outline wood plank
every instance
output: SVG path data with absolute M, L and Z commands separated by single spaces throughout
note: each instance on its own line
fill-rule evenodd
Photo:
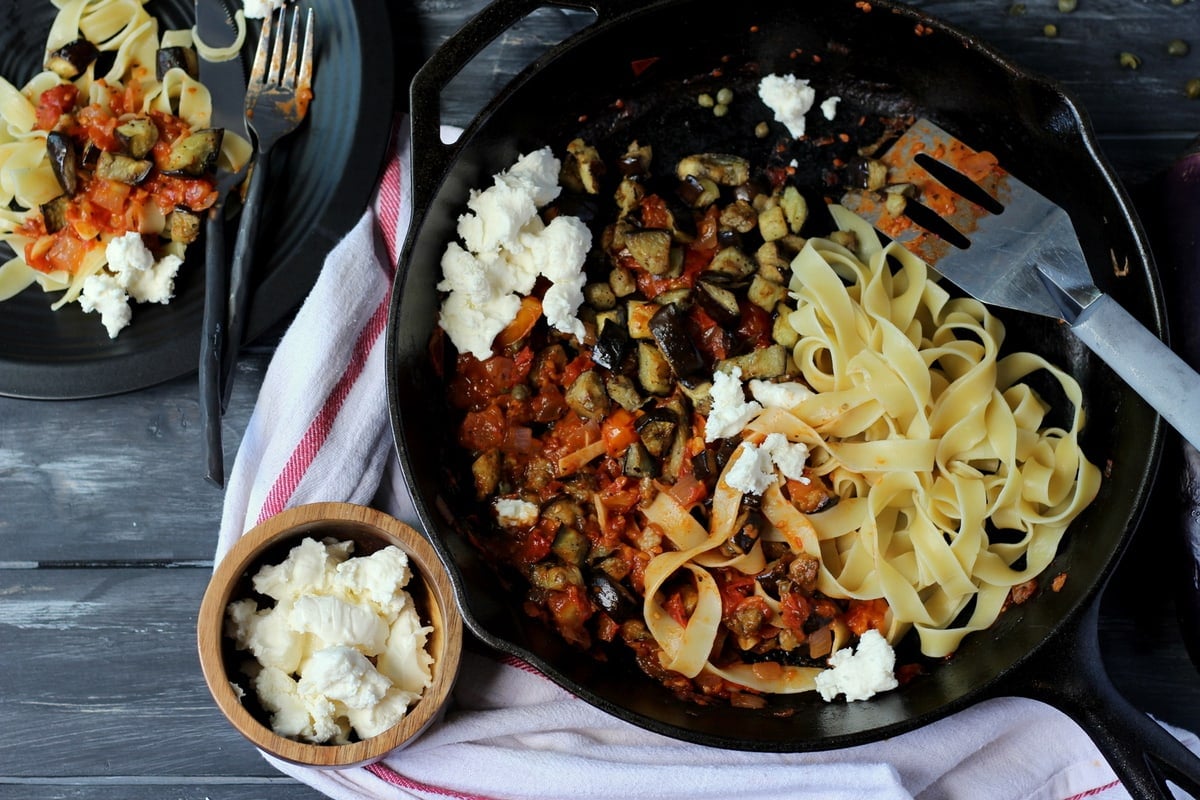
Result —
M 198 568 L 92 569 L 0 570 L 0 672 L 4 677 L 4 702 L 0 707 L 0 722 L 5 730 L 23 732 L 0 743 L 0 772 L 6 779 L 51 776 L 127 777 L 272 776 L 278 774 L 219 712 L 204 683 L 196 653 L 194 620 L 210 571 Z
M 0 548 L 0 562 L 77 562 L 137 559 L 174 561 L 211 560 L 224 494 L 204 479 L 196 374 L 192 374 L 143 391 L 97 400 L 47 402 L 0 398 Z M 247 424 L 269 356 L 265 349 L 242 358 L 228 413 L 222 425 L 228 471 Z
M 277 778 L 253 780 L 243 778 L 178 780 L 170 780 L 143 782 L 123 777 L 96 781 L 77 779 L 52 778 L 41 781 L 7 781 L 0 777 L 0 800 L 90 800 L 97 797 L 118 798 L 122 800 L 212 800 L 318 800 L 327 796 L 284 775 Z

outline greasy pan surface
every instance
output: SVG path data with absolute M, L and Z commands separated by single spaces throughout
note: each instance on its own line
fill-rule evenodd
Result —
M 471 496 L 469 475 L 452 446 L 453 426 L 428 346 L 436 321 L 439 260 L 472 187 L 484 187 L 519 154 L 549 143 L 560 155 L 566 142 L 581 132 L 608 156 L 635 138 L 653 143 L 659 167 L 690 151 L 751 152 L 755 120 L 771 118 L 752 91 L 760 73 L 792 73 L 812 80 L 819 98 L 835 93 L 843 98 L 839 119 L 900 113 L 926 115 L 976 148 L 992 150 L 1005 167 L 1069 210 L 1098 284 L 1152 330 L 1163 330 L 1163 300 L 1136 220 L 1100 158 L 1080 112 L 1050 84 L 1021 73 L 969 38 L 908 9 L 873 2 L 868 13 L 849 0 L 814 3 L 656 2 L 642 9 L 602 10 L 601 21 L 536 63 L 483 112 L 454 149 L 425 154 L 419 147 L 430 139 L 414 128 L 415 164 L 435 163 L 417 176 L 417 216 L 401 262 L 389 336 L 389 387 L 395 435 L 421 522 L 451 567 L 467 623 L 485 642 L 529 660 L 577 695 L 635 724 L 699 743 L 742 749 L 796 751 L 835 747 L 877 739 L 916 727 L 999 691 L 1001 679 L 1029 658 L 1097 595 L 1140 514 L 1157 461 L 1160 430 L 1156 416 L 1056 323 L 1008 314 L 1008 348 L 1031 348 L 1070 370 L 1080 382 L 1089 405 L 1084 450 L 1107 474 L 1098 499 L 1077 521 L 1046 576 L 1069 575 L 1061 591 L 1040 590 L 1033 600 L 1006 613 L 992 629 L 969 637 L 952 659 L 900 689 L 861 703 L 826 703 L 814 694 L 775 699 L 765 711 L 682 703 L 620 658 L 603 665 L 572 650 L 520 611 L 521 590 L 508 590 L 468 542 L 470 527 L 482 520 Z M 727 85 L 737 92 L 730 116 L 719 120 L 695 106 L 697 92 Z M 630 62 L 656 57 L 657 61 L 637 76 Z M 721 68 L 720 81 L 683 82 Z M 414 93 L 414 126 L 421 126 L 421 99 Z M 776 124 L 768 143 L 783 133 Z

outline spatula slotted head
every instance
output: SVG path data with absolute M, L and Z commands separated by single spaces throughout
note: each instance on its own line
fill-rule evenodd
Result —
M 985 303 L 1053 317 L 1063 317 L 1059 302 L 1050 293 L 1039 271 L 1070 296 L 1086 295 L 1095 288 L 1067 212 L 1005 171 L 992 153 L 976 151 L 925 118 L 915 122 L 879 159 L 887 166 L 887 185 L 879 191 L 854 190 L 843 196 L 842 204 L 867 220 L 883 234 L 909 249 L 962 289 Z

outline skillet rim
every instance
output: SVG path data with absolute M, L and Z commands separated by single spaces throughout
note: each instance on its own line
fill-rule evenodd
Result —
M 1098 599 L 1136 529 L 1147 503 L 1162 453 L 1164 423 L 1156 415 L 1147 437 L 1149 455 L 1138 482 L 1138 495 L 1129 506 L 1129 521 L 1084 589 L 1029 652 L 1011 662 L 996 676 L 927 712 L 908 716 L 899 722 L 850 733 L 822 737 L 818 742 L 773 742 L 707 734 L 651 718 L 613 702 L 564 674 L 562 670 L 522 645 L 493 633 L 476 616 L 465 577 L 442 533 L 443 522 L 422 496 L 410 461 L 411 451 L 399 394 L 401 389 L 396 368 L 397 327 L 412 248 L 425 224 L 435 194 L 440 193 L 461 153 L 488 126 L 490 119 L 534 76 L 553 65 L 562 55 L 593 36 L 611 35 L 612 29 L 660 8 L 691 4 L 693 0 L 660 0 L 643 7 L 625 10 L 608 19 L 602 19 L 547 51 L 518 74 L 471 122 L 454 145 L 443 148 L 437 168 L 415 177 L 414 198 L 425 189 L 430 195 L 414 207 L 413 220 L 400 257 L 390 311 L 387 350 L 389 405 L 395 442 L 404 469 L 404 482 L 422 527 L 447 565 L 467 627 L 485 644 L 530 663 L 560 685 L 604 711 L 649 730 L 675 738 L 720 748 L 785 752 L 822 750 L 873 741 L 920 727 L 994 695 L 1006 683 L 1005 676 L 1020 671 L 1065 630 L 1071 628 Z M 934 28 L 1000 69 L 1011 84 L 1035 88 L 1053 99 L 1058 109 L 1066 113 L 1071 131 L 1079 137 L 1088 164 L 1105 184 L 1112 204 L 1119 210 L 1142 273 L 1151 320 L 1147 325 L 1165 340 L 1167 336 L 1166 312 L 1160 279 L 1145 234 L 1126 193 L 1099 148 L 1087 112 L 1055 81 L 1016 65 L 981 40 L 925 12 L 887 0 L 876 0 L 872 5 Z M 411 121 L 414 143 L 419 138 L 416 96 Z M 416 186 L 432 173 L 436 187 Z M 614 0 L 606 0 L 591 6 L 606 6 Z M 455 46 L 453 39 L 443 47 Z M 503 0 L 491 6 L 507 5 Z

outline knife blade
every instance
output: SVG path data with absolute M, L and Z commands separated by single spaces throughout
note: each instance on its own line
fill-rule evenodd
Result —
M 199 367 L 200 414 L 206 458 L 206 479 L 220 487 L 224 485 L 224 465 L 221 435 L 222 398 L 221 382 L 227 325 L 228 272 L 225 233 L 225 208 L 228 195 L 244 178 L 247 165 L 236 167 L 224 163 L 217 165 L 217 200 L 208 211 L 205 223 L 205 297 Z M 246 72 L 241 55 L 225 61 L 210 61 L 198 47 L 200 81 L 210 92 L 212 103 L 211 127 L 245 136 L 244 106 L 246 89 Z M 230 9 L 223 0 L 195 0 L 195 33 L 208 48 L 225 48 L 237 41 L 238 28 Z

